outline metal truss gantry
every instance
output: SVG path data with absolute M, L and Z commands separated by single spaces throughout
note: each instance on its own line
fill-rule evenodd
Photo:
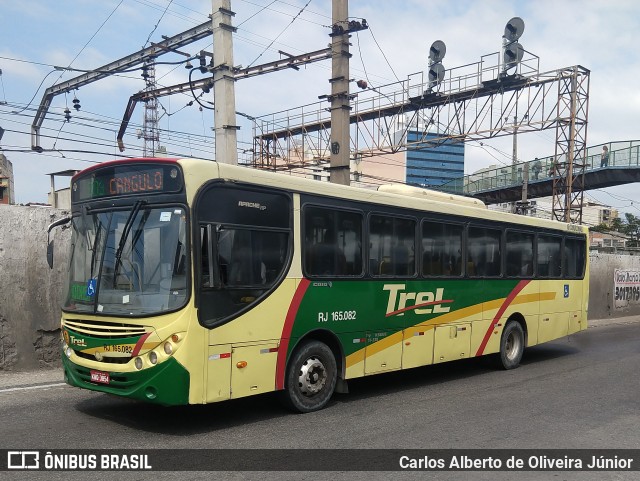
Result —
M 553 185 L 552 214 L 555 220 L 571 223 L 582 223 L 583 192 L 585 183 L 585 170 L 587 162 L 587 133 L 589 89 L 589 74 L 581 74 L 579 66 L 560 71 L 558 78 L 558 95 L 556 133 L 556 146 L 555 157 L 557 164 Z
M 589 70 L 577 66 L 539 73 L 539 58 L 527 51 L 525 57 L 513 74 L 505 75 L 501 69 L 498 53 L 483 56 L 480 62 L 449 70 L 441 84 L 432 89 L 423 73 L 413 74 L 403 81 L 365 90 L 354 96 L 351 105 L 351 156 L 364 162 L 369 158 L 406 150 L 434 147 L 448 141 L 470 142 L 514 135 L 513 118 L 521 119 L 517 126 L 518 134 L 556 129 L 556 158 L 558 162 L 558 174 L 554 187 L 554 217 L 569 222 L 580 222 L 588 106 Z M 254 167 L 263 169 L 316 171 L 326 164 L 330 155 L 330 136 L 331 122 L 324 102 L 317 103 L 256 118 L 254 122 Z M 409 142 L 408 132 L 418 135 Z

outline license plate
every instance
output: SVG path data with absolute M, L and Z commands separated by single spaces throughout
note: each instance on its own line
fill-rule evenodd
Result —
M 90 372 L 91 382 L 95 382 L 105 384 L 109 384 L 110 380 L 109 375 L 109 373 L 100 371 L 92 370 Z

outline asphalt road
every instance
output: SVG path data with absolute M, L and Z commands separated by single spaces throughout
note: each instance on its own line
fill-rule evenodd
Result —
M 83 449 L 280 448 L 326 448 L 437 449 L 449 448 L 532 449 L 640 448 L 640 323 L 635 321 L 601 324 L 577 335 L 526 350 L 521 367 L 511 371 L 497 370 L 480 358 L 351 381 L 349 395 L 336 395 L 324 411 L 303 415 L 288 414 L 272 394 L 212 405 L 163 408 L 60 385 L 60 373 L 51 373 L 46 381 L 41 373 L 21 374 L 20 383 L 10 382 L 0 373 L 0 445 L 4 449 Z M 640 479 L 640 472 L 630 473 L 597 472 L 457 473 L 396 472 L 392 473 L 268 473 L 244 472 L 212 473 L 194 472 L 177 475 L 169 473 L 101 473 L 91 473 L 91 479 L 239 479 L 555 479 Z M 0 473 L 0 479 L 87 479 L 87 473 Z

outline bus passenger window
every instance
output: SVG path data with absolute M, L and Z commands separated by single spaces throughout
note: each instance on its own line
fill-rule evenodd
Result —
M 431 222 L 425 221 L 422 225 L 422 274 L 427 277 L 436 276 L 460 276 L 462 272 L 462 239 L 463 227 L 460 225 L 445 224 L 437 222 Z
M 371 274 L 383 276 L 414 276 L 416 271 L 415 264 L 415 221 L 410 219 L 403 219 L 377 215 L 373 215 L 370 220 L 369 231 L 369 240 L 370 244 L 369 255 L 369 264 L 372 269 Z
M 561 275 L 561 250 L 562 238 L 558 236 L 539 235 L 537 243 L 537 260 L 538 276 L 542 278 L 559 278 Z
M 362 258 L 362 216 L 358 213 L 310 206 L 305 208 L 304 218 L 305 222 L 304 265 L 305 273 L 310 276 L 359 276 L 363 273 Z
M 574 278 L 582 278 L 584 275 L 586 244 L 585 239 L 570 238 L 566 238 L 563 259 L 563 268 L 565 277 Z
M 468 275 L 480 277 L 499 277 L 501 274 L 501 230 L 475 227 L 470 227 L 468 231 L 468 239 L 467 262 L 474 264 L 468 266 L 467 270 Z
M 506 275 L 509 277 L 531 277 L 533 274 L 533 251 L 534 235 L 531 233 L 516 232 L 509 230 L 506 236 Z

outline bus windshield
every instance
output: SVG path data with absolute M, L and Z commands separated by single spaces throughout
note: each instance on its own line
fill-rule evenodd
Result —
M 63 310 L 68 311 L 121 316 L 136 316 L 151 315 L 176 309 L 184 305 L 187 299 L 186 212 L 182 206 L 148 206 L 145 201 L 138 201 L 128 209 L 96 212 L 83 208 L 72 220 L 72 247 L 68 285 Z

